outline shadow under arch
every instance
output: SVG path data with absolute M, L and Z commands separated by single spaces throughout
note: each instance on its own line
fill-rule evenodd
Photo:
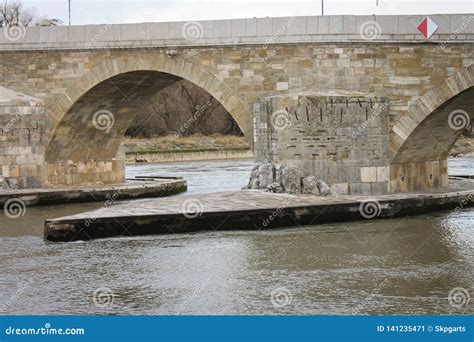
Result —
M 138 58 L 133 60 L 125 58 L 114 59 L 97 65 L 75 82 L 74 86 L 69 87 L 57 104 L 63 114 L 59 117 L 45 151 L 45 158 L 47 165 L 47 186 L 78 185 L 92 183 L 118 183 L 124 181 L 124 173 L 125 169 L 124 158 L 119 152 L 120 143 L 135 114 L 161 90 L 182 79 L 195 83 L 219 101 L 234 119 L 248 141 L 252 140 L 252 125 L 251 114 L 247 109 L 243 101 L 232 93 L 218 78 L 194 64 L 177 59 L 160 55 L 153 58 Z

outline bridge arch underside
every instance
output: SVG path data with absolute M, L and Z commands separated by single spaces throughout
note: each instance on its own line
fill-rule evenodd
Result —
M 154 108 L 151 99 L 160 91 L 183 78 L 167 73 L 155 71 L 133 71 L 120 74 L 105 80 L 93 87 L 78 99 L 66 113 L 56 127 L 45 153 L 45 159 L 47 166 L 47 186 L 68 186 L 92 184 L 108 184 L 125 182 L 125 154 L 119 147 L 127 129 L 138 112 L 143 111 L 149 111 L 149 120 L 153 120 Z
M 391 192 L 397 192 L 414 191 L 448 186 L 448 164 L 447 160 L 450 151 L 466 126 L 466 122 L 474 122 L 473 112 L 474 104 L 474 87 L 470 87 L 442 104 L 423 120 L 404 141 L 392 160 L 390 170 L 390 178 Z

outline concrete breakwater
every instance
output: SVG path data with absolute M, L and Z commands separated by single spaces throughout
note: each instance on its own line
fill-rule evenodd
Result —
M 143 163 L 154 163 L 173 162 L 192 161 L 215 160 L 238 159 L 242 159 L 253 158 L 253 153 L 251 149 L 246 147 L 236 147 L 232 148 L 206 149 L 178 150 L 160 150 L 138 151 L 126 151 L 126 164 Z
M 117 236 L 134 236 L 156 234 L 180 233 L 207 230 L 260 230 L 273 228 L 314 225 L 323 223 L 388 218 L 425 213 L 442 210 L 458 210 L 468 207 L 474 206 L 474 182 L 470 180 L 452 180 L 449 189 L 443 189 L 412 193 L 381 195 L 372 197 L 347 195 L 324 197 L 309 195 L 278 194 L 256 190 L 234 191 L 158 199 L 123 205 L 118 205 L 103 209 L 45 221 L 44 235 L 47 240 L 56 241 L 65 241 L 84 240 Z
M 0 194 L 0 207 L 4 208 L 5 212 L 16 214 L 25 208 L 31 206 L 88 202 L 107 201 L 112 201 L 112 202 L 129 199 L 134 199 L 156 197 L 162 197 L 180 193 L 187 190 L 187 184 L 186 180 L 180 179 L 149 179 L 137 179 L 126 183 L 103 186 L 87 186 L 72 188 L 32 189 L 3 190 Z

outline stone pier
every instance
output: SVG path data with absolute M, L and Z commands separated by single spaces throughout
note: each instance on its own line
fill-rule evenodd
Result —
M 254 147 L 256 162 L 260 164 L 260 172 L 253 175 L 260 177 L 258 182 L 253 181 L 250 188 L 266 188 L 272 181 L 280 184 L 283 191 L 288 192 L 289 188 L 298 188 L 301 181 L 304 193 L 305 182 L 309 182 L 311 177 L 328 183 L 335 194 L 355 194 L 376 195 L 389 193 L 389 133 L 388 101 L 383 97 L 355 92 L 328 92 L 285 94 L 266 97 L 254 104 Z M 294 180 L 297 184 L 293 185 L 286 183 L 284 175 L 289 172 L 295 174 Z M 265 167 L 273 169 L 264 177 Z
M 10 90 L 0 86 L 0 163 L 1 167 L 0 172 L 0 189 L 7 189 L 36 188 L 43 186 L 42 180 L 45 174 L 44 160 L 45 148 L 46 143 L 44 134 L 47 123 L 47 119 L 43 102 L 39 99 Z

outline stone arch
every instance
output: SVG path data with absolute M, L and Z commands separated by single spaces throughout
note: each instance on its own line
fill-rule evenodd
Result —
M 450 100 L 456 99 L 458 95 L 464 94 L 467 98 L 467 91 L 474 86 L 474 64 L 448 77 L 440 84 L 431 89 L 426 93 L 415 101 L 409 108 L 406 114 L 395 123 L 390 132 L 390 151 L 392 163 L 402 159 L 401 154 L 405 151 L 403 147 L 410 143 L 410 138 L 420 125 L 420 124 L 431 116 L 437 114 L 444 104 L 448 104 Z
M 109 60 L 96 65 L 74 82 L 56 102 L 54 110 L 56 116 L 53 130 L 45 151 L 45 158 L 47 165 L 46 186 L 73 185 L 95 183 L 116 183 L 124 180 L 124 161 L 118 150 L 122 138 L 137 110 L 159 91 L 174 82 L 184 79 L 201 87 L 222 104 L 238 124 L 248 141 L 252 141 L 252 124 L 251 115 L 243 101 L 232 92 L 222 81 L 202 67 L 175 57 L 170 57 L 161 54 L 129 58 L 125 57 Z M 112 119 L 111 127 L 100 127 L 97 121 L 93 123 L 96 113 L 106 111 L 105 115 L 96 118 Z
M 134 56 L 134 58 L 130 58 L 126 56 L 104 61 L 96 65 L 78 79 L 74 80 L 72 85 L 69 86 L 63 94 L 58 95 L 55 99 L 57 106 L 55 121 L 60 122 L 63 117 L 79 98 L 86 93 L 96 85 L 104 81 L 117 75 L 135 71 L 156 71 L 171 74 L 194 83 L 205 90 L 217 100 L 219 101 L 235 120 L 244 134 L 251 143 L 253 133 L 251 113 L 248 107 L 242 99 L 235 95 L 235 91 L 231 89 L 217 77 L 202 66 L 196 64 L 176 57 L 168 57 L 163 54 L 158 55 Z
M 474 121 L 474 64 L 448 77 L 440 84 L 431 89 L 412 104 L 405 115 L 393 126 L 390 132 L 390 182 L 391 192 L 414 191 L 448 186 L 447 158 L 451 149 L 461 134 L 464 126 L 458 126 L 452 117 L 456 117 L 465 123 Z

